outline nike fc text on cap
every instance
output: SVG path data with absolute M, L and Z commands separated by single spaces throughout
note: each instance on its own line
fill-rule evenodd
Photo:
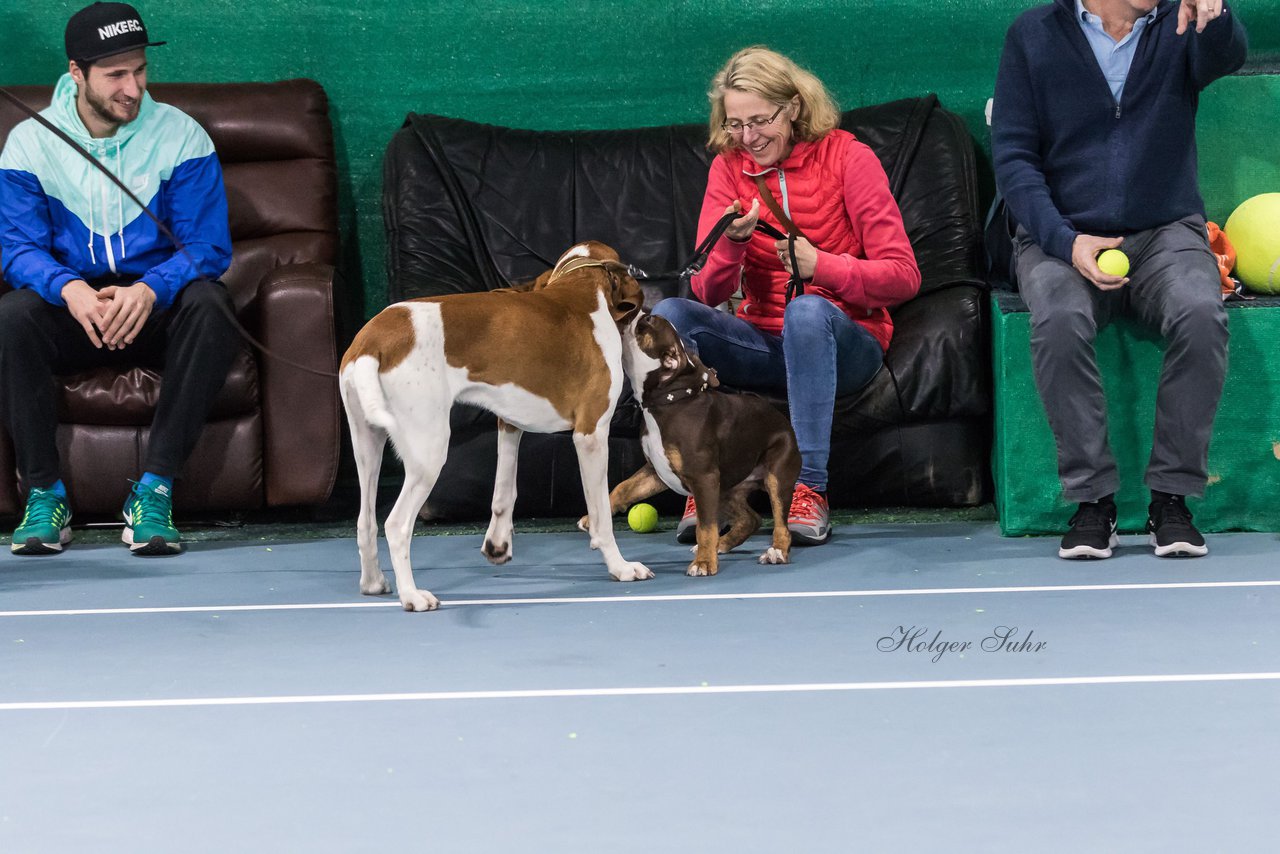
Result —
M 65 33 L 65 45 L 68 59 L 79 62 L 91 62 L 136 49 L 164 45 L 164 41 L 150 42 L 145 27 L 136 9 L 127 3 L 96 2 L 74 14 L 68 22 Z

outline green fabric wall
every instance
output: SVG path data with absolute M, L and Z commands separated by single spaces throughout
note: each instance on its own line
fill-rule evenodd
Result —
M 1234 209 L 1246 199 L 1263 192 L 1280 192 L 1280 139 L 1275 135 L 1280 129 L 1280 74 L 1231 76 L 1217 82 L 1202 95 L 1197 125 L 1197 144 L 1201 190 L 1209 219 L 1223 226 Z
M 706 82 L 733 49 L 764 42 L 817 71 L 845 108 L 933 91 L 968 121 L 983 149 L 988 145 L 982 112 L 991 91 L 1004 32 L 1013 17 L 1033 4 L 1006 0 L 931 0 L 802 2 L 798 0 L 699 0 L 494 2 L 357 0 L 279 0 L 257 3 L 180 0 L 164 3 L 137 2 L 153 36 L 170 44 L 152 52 L 152 79 L 175 82 L 272 80 L 301 76 L 318 79 L 332 98 L 342 183 L 340 203 L 344 235 L 344 271 L 357 294 L 354 312 L 370 315 L 385 304 L 379 168 L 386 144 L 409 110 L 537 129 L 612 128 L 704 120 Z M 0 28 L 0 85 L 50 83 L 66 68 L 61 41 L 65 21 L 82 0 L 2 0 L 4 26 Z M 1240 0 L 1234 5 L 1251 30 L 1251 61 L 1268 62 L 1280 57 L 1280 0 Z

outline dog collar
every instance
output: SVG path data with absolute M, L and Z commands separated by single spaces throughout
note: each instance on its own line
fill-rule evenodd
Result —
M 589 267 L 605 267 L 606 263 L 590 258 L 574 258 L 569 261 L 561 268 L 553 272 L 548 280 L 548 284 L 555 281 L 566 274 L 573 271 Z
M 646 390 L 642 400 L 643 405 L 647 408 L 668 405 L 691 399 L 706 391 L 709 386 L 709 372 L 705 371 L 699 374 L 695 372 L 690 376 L 677 375 L 661 386 Z

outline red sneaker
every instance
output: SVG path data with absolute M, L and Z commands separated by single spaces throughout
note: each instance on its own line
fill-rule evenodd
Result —
M 828 502 L 824 496 L 819 494 L 806 484 L 796 483 L 788 518 L 788 527 L 792 535 L 793 544 L 802 545 L 818 545 L 826 542 L 830 535 L 830 526 Z
M 683 515 L 678 525 L 676 537 L 678 543 L 691 544 L 696 542 L 697 533 L 696 528 L 697 523 L 696 508 L 694 499 L 691 494 L 687 499 Z

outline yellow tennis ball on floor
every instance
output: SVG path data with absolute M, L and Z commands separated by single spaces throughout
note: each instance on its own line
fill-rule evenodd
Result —
M 658 514 L 655 508 L 647 503 L 637 503 L 631 507 L 628 513 L 628 524 L 633 531 L 640 533 L 648 533 L 653 531 L 656 527 L 658 519 Z
M 1227 220 L 1225 231 L 1236 252 L 1235 274 L 1249 289 L 1263 293 L 1274 294 L 1280 293 L 1280 192 L 1255 195 L 1241 203 Z
M 1097 259 L 1097 266 L 1104 274 L 1120 277 L 1126 276 L 1131 268 L 1127 255 L 1118 249 L 1109 249 L 1102 252 Z

